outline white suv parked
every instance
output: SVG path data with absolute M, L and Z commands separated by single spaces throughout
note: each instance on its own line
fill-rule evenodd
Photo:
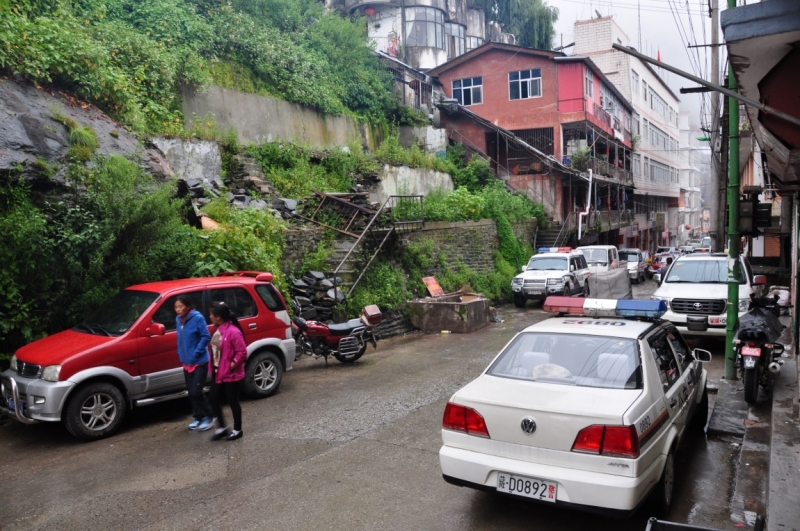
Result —
M 577 293 L 582 293 L 585 298 L 589 296 L 588 278 L 590 273 L 584 256 L 568 247 L 540 248 L 538 254 L 532 257 L 527 265 L 522 267 L 522 273 L 514 278 L 511 286 L 515 305 L 521 308 L 525 306 L 527 300 L 543 300 L 550 295 L 557 295 L 570 296 Z
M 712 254 L 692 254 L 679 257 L 665 272 L 653 276 L 660 284 L 651 299 L 666 301 L 669 310 L 662 318 L 675 324 L 684 335 L 719 336 L 724 337 L 726 333 L 728 288 L 727 284 L 728 264 L 729 257 L 721 252 Z M 739 296 L 737 302 L 739 317 L 747 311 L 750 293 L 762 296 L 767 279 L 762 275 L 753 275 L 751 267 L 746 258 L 740 258 Z M 686 327 L 690 317 L 698 325 L 691 330 Z M 701 330 L 704 319 L 708 330 Z

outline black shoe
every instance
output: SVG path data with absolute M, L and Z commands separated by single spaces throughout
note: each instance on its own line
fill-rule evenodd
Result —
M 228 436 L 228 434 L 229 434 L 227 430 L 221 432 L 213 434 L 210 440 L 213 441 L 217 441 L 222 439 Z
M 241 438 L 243 435 L 243 431 L 239 431 L 238 433 L 231 432 L 226 438 L 225 440 L 228 441 L 232 441 Z

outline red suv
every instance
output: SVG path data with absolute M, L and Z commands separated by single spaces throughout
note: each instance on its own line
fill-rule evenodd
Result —
M 295 342 L 292 336 L 290 319 L 283 296 L 272 283 L 273 274 L 256 272 L 234 272 L 211 278 L 196 278 L 150 283 L 130 287 L 119 293 L 79 325 L 20 348 L 11 361 L 11 367 L 0 376 L 0 411 L 26 424 L 42 421 L 63 422 L 71 434 L 82 440 L 93 440 L 108 436 L 118 429 L 126 412 L 134 407 L 152 404 L 186 396 L 185 383 L 176 347 L 174 302 L 179 295 L 189 295 L 195 302 L 195 308 L 208 318 L 208 310 L 211 303 L 222 300 L 234 310 L 244 330 L 248 349 L 244 392 L 251 397 L 266 397 L 276 392 L 285 371 L 291 370 L 295 355 Z

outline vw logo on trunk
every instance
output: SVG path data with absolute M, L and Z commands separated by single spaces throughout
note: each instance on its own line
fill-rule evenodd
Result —
M 703 308 L 703 304 L 699 302 L 697 302 L 693 304 L 694 309 L 699 310 Z
M 521 428 L 525 433 L 529 434 L 533 434 L 536 430 L 536 424 L 533 418 L 529 417 L 525 417 L 521 422 Z

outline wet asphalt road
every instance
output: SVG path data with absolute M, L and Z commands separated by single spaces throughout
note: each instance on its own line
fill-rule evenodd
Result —
M 235 442 L 209 442 L 209 435 L 185 430 L 190 418 L 188 401 L 177 401 L 140 409 L 126 419 L 122 433 L 106 440 L 87 444 L 74 441 L 60 425 L 23 426 L 9 421 L 0 427 L 0 530 L 53 529 L 65 530 L 134 529 L 437 530 L 545 529 L 550 530 L 603 529 L 644 531 L 647 511 L 622 521 L 550 508 L 448 485 L 441 478 L 438 462 L 441 414 L 450 395 L 476 376 L 515 332 L 548 316 L 531 304 L 527 309 L 500 308 L 504 322 L 469 335 L 415 335 L 383 341 L 353 366 L 332 362 L 326 370 L 323 361 L 309 359 L 297 362 L 295 370 L 285 376 L 279 393 L 267 400 L 243 402 L 245 438 Z M 729 515 L 738 448 L 729 441 L 693 435 L 677 454 L 676 500 L 670 520 L 723 529 L 736 529 Z M 711 373 L 721 373 L 720 344 L 705 344 L 715 355 Z M 633 287 L 636 296 L 647 297 L 656 287 L 652 282 Z

